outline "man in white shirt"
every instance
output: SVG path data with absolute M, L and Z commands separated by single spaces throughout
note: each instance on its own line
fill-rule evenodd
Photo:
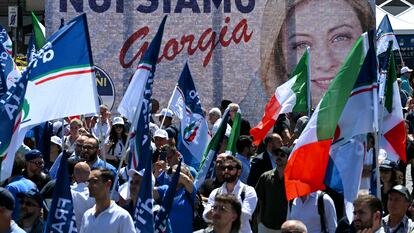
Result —
M 112 125 L 111 124 L 111 114 L 108 110 L 108 107 L 105 105 L 100 105 L 100 117 L 97 121 L 93 128 L 91 130 L 92 134 L 101 141 L 103 141 L 109 136 L 109 132 Z
M 321 215 L 319 214 L 318 207 L 319 205 L 318 200 L 322 191 L 312 192 L 311 194 L 296 198 L 289 204 L 288 211 L 288 215 L 287 219 L 292 220 L 299 220 L 305 224 L 309 233 L 318 233 L 322 232 L 321 219 Z M 324 221 L 326 232 L 335 232 L 337 225 L 337 219 L 335 206 L 333 201 L 328 194 L 322 194 L 323 202 L 323 211 L 324 213 L 322 217 Z
M 96 205 L 92 208 L 86 211 L 82 219 L 82 223 L 80 229 L 80 233 L 95 233 L 100 232 L 123 233 L 136 233 L 132 218 L 127 211 L 120 207 L 113 201 L 110 198 L 110 190 L 114 180 L 114 175 L 110 170 L 103 168 L 99 168 L 91 171 L 88 182 L 88 186 L 91 197 L 94 197 L 96 201 Z
M 95 199 L 89 195 L 89 191 L 87 183 L 91 171 L 89 165 L 85 162 L 78 162 L 75 166 L 73 176 L 75 183 L 71 187 L 71 191 L 73 202 L 75 215 L 77 224 L 77 229 L 79 233 L 80 228 L 80 224 L 84 213 L 95 205 Z
M 203 213 L 203 217 L 208 221 L 211 221 L 212 217 L 212 206 L 214 206 L 215 199 L 216 195 L 225 193 L 233 194 L 238 198 L 242 205 L 242 209 L 241 220 L 242 224 L 240 228 L 240 233 L 250 233 L 252 232 L 249 221 L 256 207 L 257 203 L 257 196 L 254 188 L 243 183 L 239 179 L 241 173 L 242 167 L 241 161 L 234 157 L 229 155 L 225 159 L 223 165 L 223 175 L 225 181 L 221 187 L 213 190 L 208 198 L 208 202 Z

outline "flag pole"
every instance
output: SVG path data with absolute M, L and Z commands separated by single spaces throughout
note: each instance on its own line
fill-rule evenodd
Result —
M 170 98 L 167 106 L 167 110 L 171 109 L 170 108 L 171 102 L 172 102 L 172 98 L 177 89 L 177 85 L 176 85 Z M 167 112 L 166 111 L 163 115 L 163 119 L 162 120 L 159 128 L 162 129 L 162 127 L 164 123 L 164 121 L 166 117 Z
M 311 83 L 310 82 L 311 73 L 310 64 L 310 48 L 308 45 L 307 50 L 308 55 L 307 68 L 307 101 L 307 108 L 308 112 L 307 112 L 309 119 L 311 116 L 311 104 L 310 87 Z
M 382 137 L 382 128 L 384 112 L 385 104 L 385 91 L 387 76 L 387 71 L 385 70 L 381 70 L 380 77 L 380 86 L 379 95 L 380 107 L 379 112 L 380 110 L 380 116 L 378 126 L 378 133 L 374 134 L 375 138 L 375 149 L 376 159 L 377 167 L 376 165 L 377 181 L 376 179 L 377 187 L 377 196 L 381 201 L 380 183 L 379 162 L 378 158 L 379 152 L 379 138 Z

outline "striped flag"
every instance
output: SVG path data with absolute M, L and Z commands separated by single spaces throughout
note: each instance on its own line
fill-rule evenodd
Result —
M 333 80 L 301 135 L 290 156 L 285 171 L 285 178 L 286 194 L 288 201 L 315 191 L 325 189 L 324 181 L 329 159 L 330 159 L 329 153 L 338 123 L 361 69 L 366 55 L 366 50 L 364 44 L 366 38 L 366 34 L 358 38 L 354 46 L 334 80 Z
M 394 161 L 399 159 L 406 162 L 406 132 L 402 109 L 401 100 L 397 80 L 396 67 L 395 63 L 394 54 L 392 51 L 393 46 L 391 41 L 388 51 L 388 57 L 387 76 L 385 84 L 385 108 L 383 111 L 383 115 L 381 132 L 380 137 L 380 148 L 385 149 L 387 153 L 388 158 Z
M 214 173 L 215 161 L 226 132 L 228 120 L 229 120 L 229 109 L 227 109 L 223 115 L 222 120 L 218 129 L 209 143 L 204 152 L 202 161 L 198 170 L 198 173 L 195 179 L 195 186 L 198 190 L 201 185 L 205 179 L 212 177 Z
M 167 16 L 165 16 L 162 21 L 160 25 L 156 34 L 147 50 L 144 55 L 143 59 L 139 62 L 138 67 L 134 74 L 128 87 L 118 107 L 118 112 L 130 120 L 132 125 L 135 126 L 138 120 L 139 115 L 141 111 L 142 103 L 144 100 L 144 93 L 146 84 L 149 77 L 153 78 L 156 68 L 157 61 L 161 45 L 165 22 L 166 22 Z
M 250 132 L 254 139 L 253 143 L 258 146 L 272 127 L 273 127 L 280 114 L 292 112 L 306 112 L 308 107 L 307 101 L 308 85 L 307 85 L 310 73 L 309 68 L 309 49 L 307 49 L 300 59 L 289 80 L 277 88 L 274 94 L 265 107 L 265 111 L 263 117 L 256 127 L 252 128 Z
M 71 21 L 50 37 L 45 45 L 34 55 L 34 59 L 30 63 L 34 67 L 30 70 L 27 91 L 23 108 L 24 112 L 22 123 L 22 127 L 29 127 L 50 120 L 63 118 L 69 116 L 84 114 L 90 114 L 98 112 L 98 102 L 95 76 L 86 18 L 86 14 L 82 14 Z

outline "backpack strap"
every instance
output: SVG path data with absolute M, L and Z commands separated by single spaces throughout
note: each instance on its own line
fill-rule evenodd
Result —
M 317 201 L 318 209 L 318 213 L 320 217 L 321 232 L 323 233 L 327 233 L 328 232 L 326 227 L 325 220 L 325 216 L 324 201 L 323 197 L 326 193 L 324 191 L 320 191 L 322 192 L 318 193 Z
M 243 203 L 245 198 L 246 192 L 246 185 L 244 184 L 240 195 L 241 199 L 241 203 Z

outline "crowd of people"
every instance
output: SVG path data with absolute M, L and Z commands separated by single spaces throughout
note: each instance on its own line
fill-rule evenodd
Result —
M 378 154 L 381 185 L 379 198 L 369 194 L 374 144 L 373 135 L 366 135 L 367 144 L 361 178 L 360 193 L 353 203 L 353 220 L 349 222 L 344 204 L 343 196 L 331 189 L 321 190 L 287 201 L 284 182 L 284 171 L 291 151 L 310 118 L 304 113 L 281 114 L 272 131 L 268 133 L 260 146 L 255 146 L 250 135 L 251 124 L 245 119 L 241 118 L 240 135 L 236 143 L 237 153 L 233 155 L 225 151 L 228 138 L 239 105 L 223 99 L 221 105 L 204 112 L 210 126 L 210 134 L 214 136 L 222 122 L 222 115 L 227 108 L 230 116 L 225 134 L 214 162 L 214 177 L 206 179 L 197 189 L 194 183 L 199 168 L 185 164 L 181 165 L 177 187 L 171 209 L 168 216 L 173 233 L 199 232 L 231 233 L 306 232 L 414 232 L 414 204 L 411 191 L 413 172 L 406 172 L 407 164 L 414 164 L 414 139 L 413 135 L 414 113 L 413 85 L 409 75 L 412 70 L 403 66 L 399 80 L 401 97 L 407 132 L 407 163 L 392 161 L 382 149 Z M 64 156 L 68 159 L 68 171 L 72 181 L 71 190 L 78 232 L 136 232 L 134 224 L 134 213 L 144 173 L 128 166 L 128 132 L 131 124 L 121 116 L 112 117 L 107 106 L 101 104 L 99 115 L 47 123 L 50 129 L 47 139 L 49 148 L 41 147 L 42 140 L 35 140 L 38 129 L 27 134 L 24 143 L 16 155 L 11 176 L 2 185 L 0 192 L 0 232 L 42 232 L 50 208 L 60 162 Z M 177 146 L 180 133 L 172 111 L 165 108 L 159 111 L 159 102 L 153 98 L 150 129 L 153 170 L 153 197 L 155 205 L 152 211 L 157 212 L 180 162 L 182 156 Z

